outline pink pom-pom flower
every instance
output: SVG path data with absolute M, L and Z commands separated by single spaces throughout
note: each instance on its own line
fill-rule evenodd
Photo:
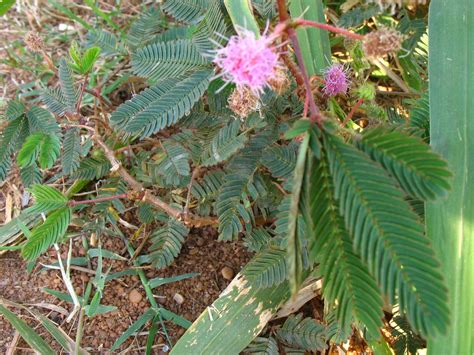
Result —
M 349 81 L 347 75 L 347 71 L 345 67 L 341 64 L 334 64 L 327 68 L 324 72 L 324 79 L 325 83 L 323 89 L 324 93 L 329 96 L 335 96 L 339 94 L 346 94 L 349 86 Z
M 221 70 L 220 76 L 225 81 L 234 83 L 239 88 L 249 88 L 255 95 L 260 95 L 263 91 L 265 87 L 269 86 L 269 81 L 275 74 L 278 67 L 278 55 L 274 47 L 272 46 L 273 36 L 266 36 L 264 32 L 258 39 L 254 33 L 245 29 L 239 29 L 239 34 L 231 37 L 226 46 L 220 48 L 215 51 L 215 57 L 213 61 Z

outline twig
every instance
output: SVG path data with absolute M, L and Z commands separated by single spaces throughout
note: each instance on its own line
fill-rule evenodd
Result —
M 341 124 L 342 127 L 345 127 L 349 122 L 352 118 L 356 111 L 360 106 L 363 102 L 363 100 L 362 98 L 358 100 L 349 113 L 346 117 L 344 121 Z
M 155 196 L 151 190 L 147 189 L 133 177 L 129 173 L 121 164 L 121 162 L 116 158 L 114 153 L 102 140 L 100 136 L 96 133 L 92 137 L 95 141 L 103 150 L 107 159 L 112 163 L 112 170 L 117 172 L 129 185 L 137 195 L 136 197 L 140 199 L 144 202 L 147 202 L 162 210 L 172 217 L 182 221 L 186 224 L 198 227 L 210 225 L 216 225 L 218 222 L 217 218 L 209 217 L 202 217 L 192 214 L 185 215 L 178 209 L 171 206 L 159 198 Z
M 336 27 L 328 24 L 320 23 L 304 19 L 299 18 L 294 20 L 291 25 L 295 27 L 304 26 L 313 27 L 321 29 L 342 35 L 348 38 L 359 40 L 363 40 L 364 36 L 347 30 L 343 28 Z
M 94 199 L 86 200 L 73 200 L 69 201 L 68 205 L 71 207 L 83 204 L 93 204 L 116 199 L 124 199 L 129 197 L 128 195 L 124 193 L 125 194 L 120 194 L 104 197 Z
M 191 196 L 191 192 L 192 186 L 200 171 L 200 167 L 198 165 L 194 170 L 189 183 L 188 185 L 188 189 L 187 194 L 186 201 L 184 209 L 184 214 L 187 215 L 189 214 L 189 207 Z
M 84 80 L 80 90 L 78 100 L 77 99 L 76 111 L 78 115 L 81 115 L 80 109 L 82 104 L 82 100 L 83 98 L 84 92 L 87 86 L 89 75 L 90 74 L 86 74 L 84 77 Z

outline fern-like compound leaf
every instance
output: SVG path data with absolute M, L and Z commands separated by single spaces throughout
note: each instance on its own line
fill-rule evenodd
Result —
M 267 229 L 260 227 L 258 228 L 254 228 L 249 232 L 247 232 L 243 240 L 244 244 L 249 251 L 254 252 L 258 252 L 264 250 L 269 244 L 273 237 Z
M 52 167 L 59 156 L 60 152 L 60 141 L 58 136 L 53 134 L 47 134 L 40 131 L 29 136 L 19 152 L 17 158 L 18 164 L 22 167 L 28 166 L 34 163 L 38 159 L 40 166 L 44 169 L 48 169 Z
M 24 245 L 20 254 L 27 260 L 33 261 L 55 243 L 57 243 L 65 234 L 71 220 L 72 213 L 70 207 L 65 207 L 52 212 L 46 219 L 44 223 L 33 229 L 30 237 Z
M 5 111 L 5 116 L 8 121 L 12 121 L 22 116 L 25 112 L 25 106 L 21 101 L 17 100 L 10 100 L 7 105 L 7 107 Z
M 132 66 L 136 75 L 147 78 L 151 82 L 156 82 L 163 79 L 170 78 L 177 78 L 190 72 L 202 69 L 209 62 L 199 52 L 191 40 L 185 39 L 175 41 L 159 42 L 148 45 L 140 49 L 132 55 Z
M 240 123 L 238 120 L 234 120 L 219 130 L 212 140 L 208 147 L 203 153 L 201 166 L 207 166 L 214 165 L 231 157 L 234 153 L 243 148 L 248 138 L 248 137 L 245 133 L 239 134 L 240 128 Z
M 64 195 L 54 188 L 46 185 L 42 185 L 36 184 L 31 187 L 30 190 L 35 200 L 35 204 L 29 209 L 32 211 L 36 211 L 44 213 L 57 209 L 62 208 L 67 206 L 68 200 Z
M 201 20 L 208 9 L 209 4 L 209 0 L 166 0 L 161 9 L 167 14 L 179 21 L 191 24 L 195 24 Z
M 43 177 L 41 171 L 36 163 L 32 164 L 22 168 L 20 168 L 20 174 L 23 185 L 27 188 L 31 187 L 32 185 L 41 183 Z
M 37 106 L 33 106 L 27 113 L 28 123 L 30 133 L 41 132 L 49 134 L 54 134 L 59 135 L 60 128 L 56 120 L 52 114 L 48 111 L 42 108 Z
M 156 166 L 157 173 L 163 175 L 166 183 L 170 185 L 178 186 L 183 176 L 190 176 L 189 154 L 180 144 L 169 142 L 164 142 L 163 147 L 166 155 L 162 161 Z
M 425 92 L 419 99 L 411 101 L 412 105 L 409 116 L 410 116 L 410 126 L 420 129 L 423 133 L 422 132 L 422 137 L 429 143 L 430 131 L 430 117 L 429 94 Z
M 68 112 L 70 112 L 70 108 L 65 97 L 62 92 L 61 88 L 49 88 L 44 90 L 41 94 L 41 99 L 50 111 L 55 114 L 59 116 L 63 116 Z
M 294 170 L 296 162 L 296 149 L 292 144 L 287 146 L 273 146 L 266 149 L 262 157 L 262 162 L 264 165 L 271 173 L 274 177 L 282 179 L 286 179 L 290 178 Z
M 66 132 L 63 143 L 63 151 L 61 161 L 62 168 L 64 173 L 69 175 L 76 171 L 80 164 L 80 159 L 81 145 L 80 141 L 81 139 L 78 128 L 71 128 Z
M 194 105 L 204 93 L 209 83 L 211 71 L 199 71 L 182 80 L 172 79 L 166 79 L 160 82 L 155 86 L 145 90 L 130 100 L 121 105 L 111 116 L 111 124 L 129 134 L 141 134 L 142 138 L 146 137 L 174 124 L 186 114 L 188 114 Z
M 151 7 L 148 10 L 141 13 L 137 19 L 131 25 L 126 37 L 128 47 L 135 51 L 136 48 L 140 48 L 150 42 L 155 40 L 158 34 L 163 31 L 163 28 L 166 23 L 163 15 L 160 10 L 156 7 Z
M 311 318 L 303 318 L 303 314 L 289 316 L 281 328 L 277 332 L 277 337 L 289 346 L 300 348 L 309 351 L 320 351 L 326 348 L 326 330 L 324 326 Z
M 73 173 L 72 178 L 76 179 L 80 179 L 89 180 L 99 179 L 107 175 L 112 167 L 109 160 L 104 157 L 100 157 L 96 158 L 91 157 L 85 159 L 81 161 L 77 170 Z
M 359 148 L 365 152 L 373 159 L 381 164 L 390 174 L 394 176 L 402 188 L 411 196 L 424 200 L 430 200 L 445 196 L 450 189 L 450 179 L 452 175 L 448 169 L 447 164 L 439 155 L 433 152 L 429 146 L 416 137 L 405 135 L 402 131 L 380 128 L 375 129 L 370 130 L 356 143 Z
M 23 116 L 21 116 L 16 119 L 10 121 L 6 128 L 1 132 L 0 141 L 0 162 L 10 159 L 10 155 L 13 151 L 18 145 L 23 143 L 22 140 L 23 132 L 26 127 L 26 118 Z M 4 168 L 8 165 L 5 163 Z
M 287 274 L 286 252 L 283 250 L 271 247 L 271 248 L 266 249 L 256 255 L 246 266 L 244 273 L 246 278 L 255 282 L 256 287 L 264 288 L 280 284 L 287 279 L 288 273 Z
M 219 219 L 219 239 L 225 241 L 234 240 L 238 237 L 238 233 L 242 231 L 243 227 L 241 220 L 241 217 L 248 224 L 251 220 L 251 216 L 247 210 L 241 202 L 242 196 L 247 186 L 248 181 L 248 177 L 236 173 L 225 176 L 225 182 L 221 187 L 216 206 Z
M 340 212 L 344 219 L 345 225 L 352 237 L 354 248 L 365 262 L 381 288 L 389 297 L 393 304 L 397 294 L 400 308 L 407 316 L 412 325 L 426 335 L 438 334 L 446 329 L 449 319 L 449 311 L 446 306 L 447 292 L 439 265 L 429 240 L 423 233 L 423 227 L 419 222 L 416 215 L 405 200 L 402 192 L 394 186 L 393 181 L 383 168 L 354 147 L 343 142 L 337 137 L 325 134 L 324 143 L 335 188 L 335 196 L 339 203 Z
M 67 63 L 65 59 L 61 59 L 58 71 L 58 75 L 59 77 L 61 90 L 67 106 L 69 112 L 75 112 L 77 101 L 78 95 L 77 91 L 74 86 L 74 81 L 72 71 Z
M 182 245 L 190 230 L 180 222 L 171 218 L 166 225 L 157 229 L 151 237 L 152 245 L 149 247 L 147 255 L 143 255 L 138 259 L 142 263 L 150 263 L 157 268 L 163 268 L 171 264 L 175 258 L 179 255 Z
M 279 355 L 278 345 L 275 339 L 272 337 L 267 338 L 263 337 L 256 337 L 252 342 L 244 351 L 245 354 L 264 355 Z
M 367 267 L 353 250 L 352 243 L 342 218 L 339 213 L 339 207 L 334 197 L 334 187 L 327 162 L 324 156 L 319 160 L 314 162 L 311 174 L 310 190 L 311 212 L 314 228 L 310 242 L 310 252 L 312 257 L 319 265 L 321 274 L 323 278 L 323 292 L 325 303 L 336 306 L 335 315 L 341 328 L 345 329 L 350 328 L 354 318 L 363 323 L 372 337 L 378 338 L 383 316 L 382 310 L 383 302 L 381 294 L 374 279 L 370 274 Z

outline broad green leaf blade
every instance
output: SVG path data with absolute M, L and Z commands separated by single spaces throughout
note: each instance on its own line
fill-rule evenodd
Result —
M 454 174 L 453 190 L 447 199 L 427 204 L 426 215 L 427 233 L 442 261 L 442 269 L 447 278 L 450 293 L 449 306 L 452 315 L 451 324 L 446 334 L 428 338 L 428 353 L 433 355 L 442 354 L 472 354 L 474 350 L 474 257 L 474 203 L 473 157 L 474 151 L 472 137 L 474 133 L 473 111 L 474 103 L 474 47 L 472 43 L 474 27 L 474 2 L 470 0 L 435 0 L 431 2 L 429 24 L 429 50 L 430 136 L 432 147 L 445 158 Z
M 12 325 L 20 334 L 22 337 L 33 349 L 41 354 L 50 355 L 48 354 L 54 355 L 55 353 L 51 347 L 30 327 L 22 320 L 12 312 L 2 305 L 0 305 L 0 312 Z
M 256 37 L 260 35 L 260 31 L 257 23 L 253 15 L 251 7 L 251 2 L 247 0 L 224 0 L 224 3 L 229 14 L 231 18 L 233 25 L 237 32 L 242 28 L 246 29 L 255 33 Z
M 258 335 L 277 310 L 290 296 L 289 287 L 287 282 L 264 289 L 258 289 L 252 281 L 248 281 L 242 274 L 238 274 L 213 304 L 207 308 L 180 339 L 172 350 L 170 354 L 221 354 L 224 348 L 226 354 L 238 354 Z
M 63 237 L 69 225 L 72 215 L 70 207 L 67 207 L 56 210 L 47 217 L 44 223 L 32 230 L 32 236 L 28 239 L 23 248 L 21 254 L 26 260 L 34 260 L 42 253 L 55 243 L 58 242 L 61 237 Z
M 305 28 L 300 28 L 296 30 L 306 70 L 309 76 L 320 75 L 323 69 L 330 65 L 332 56 L 328 32 L 320 29 L 307 27 Z M 324 8 L 322 0 L 290 0 L 289 10 L 292 18 L 302 18 L 308 20 L 325 23 Z

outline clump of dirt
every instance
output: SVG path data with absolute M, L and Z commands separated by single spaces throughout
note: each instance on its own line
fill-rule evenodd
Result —
M 230 282 L 228 276 L 230 272 L 237 274 L 250 257 L 249 252 L 238 242 L 227 243 L 217 242 L 217 232 L 211 228 L 200 230 L 192 230 L 185 243 L 179 256 L 171 266 L 161 270 L 150 268 L 145 270 L 146 278 L 151 279 L 157 277 L 170 277 L 188 273 L 200 273 L 195 277 L 157 287 L 153 291 L 156 300 L 160 305 L 192 322 L 214 301 Z M 150 307 L 140 280 L 137 275 L 115 279 L 107 283 L 100 304 L 118 307 L 115 311 L 85 319 L 84 334 L 81 344 L 88 351 L 107 351 L 118 337 L 141 315 Z M 44 302 L 56 305 L 68 311 L 72 311 L 72 305 L 59 300 L 43 291 L 45 287 L 58 291 L 67 292 L 58 270 L 37 269 L 32 275 L 27 274 L 25 263 L 15 254 L 10 253 L 0 258 L 0 296 L 19 303 L 26 304 Z M 89 280 L 93 277 L 97 259 L 93 259 L 91 267 L 75 268 L 71 271 L 71 278 L 77 294 L 82 295 Z M 4 353 L 12 341 L 15 332 L 7 322 L 0 318 L 0 352 Z M 74 338 L 75 326 L 73 322 L 69 324 L 65 323 L 67 312 L 53 311 L 46 312 L 40 307 L 49 318 L 57 323 Z M 147 328 L 144 331 L 122 345 L 121 350 L 127 349 L 131 352 L 142 352 L 147 338 Z M 123 256 L 127 257 L 124 244 L 119 238 L 105 237 L 101 240 L 103 248 Z M 122 271 L 131 267 L 128 261 L 104 259 L 103 270 L 110 269 L 109 273 Z M 173 343 L 184 333 L 184 329 L 169 322 L 165 322 L 167 332 Z M 44 264 L 51 264 L 57 261 L 56 251 L 51 249 L 46 256 L 39 260 Z M 73 256 L 84 256 L 86 252 L 79 240 L 73 243 Z M 166 344 L 164 333 L 158 332 L 154 343 L 157 350 Z M 61 247 L 61 255 L 64 259 L 67 254 L 67 243 Z

